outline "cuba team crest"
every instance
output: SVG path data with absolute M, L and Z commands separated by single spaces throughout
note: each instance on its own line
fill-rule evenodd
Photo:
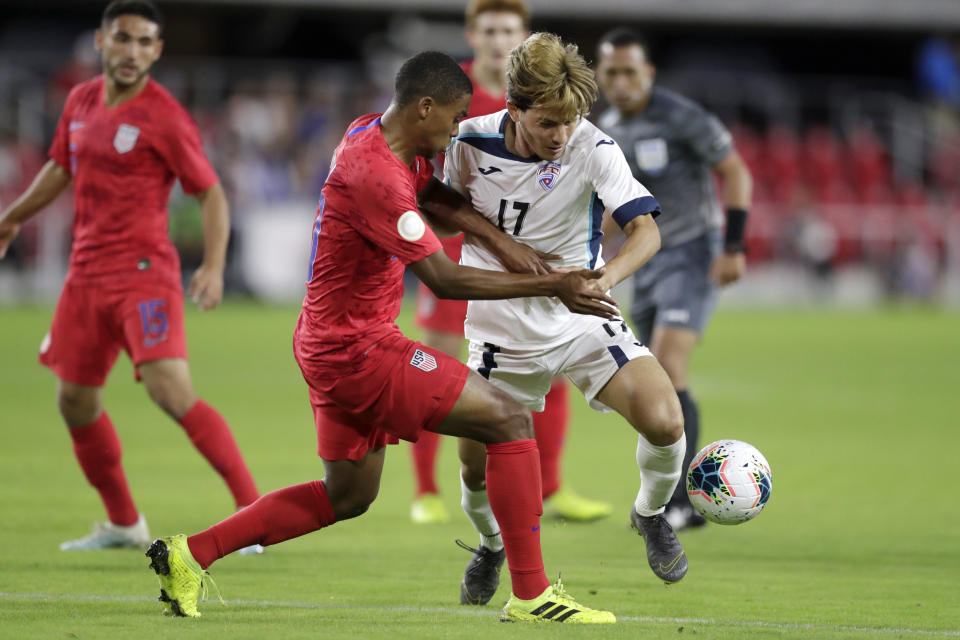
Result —
M 559 176 L 561 167 L 560 163 L 550 161 L 538 169 L 537 177 L 539 186 L 545 191 L 549 191 L 554 185 Z
M 140 131 L 138 127 L 126 124 L 121 124 L 116 132 L 113 144 L 116 151 L 121 154 L 127 153 L 133 149 L 138 139 Z

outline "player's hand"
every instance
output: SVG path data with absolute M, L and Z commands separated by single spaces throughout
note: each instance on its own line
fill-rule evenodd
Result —
M 613 287 L 607 282 L 605 269 L 598 270 L 603 274 L 599 277 L 594 279 L 588 279 L 585 284 L 591 289 L 604 295 Z M 583 270 L 583 267 L 571 266 L 550 267 L 553 273 L 572 273 Z
M 497 238 L 497 244 L 491 248 L 506 270 L 513 273 L 544 275 L 548 274 L 551 270 L 545 261 L 562 259 L 559 255 L 544 253 L 536 250 L 524 244 L 514 240 L 506 234 L 500 234 Z
M 605 269 L 599 269 L 602 275 L 595 279 L 587 279 L 587 286 L 600 293 L 605 294 L 612 288 L 612 285 L 607 282 Z M 569 273 L 581 271 L 583 267 L 569 266 L 561 266 L 557 267 L 551 267 L 551 271 L 555 273 Z
M 216 307 L 222 299 L 224 283 L 223 278 L 223 268 L 212 267 L 202 263 L 191 279 L 188 292 L 193 302 L 197 303 L 202 311 L 207 311 Z
M 603 291 L 597 290 L 597 282 L 603 275 L 603 270 L 587 270 L 581 269 L 560 274 L 556 295 L 570 311 L 575 313 L 598 316 L 609 320 L 620 317 L 617 302 Z
M 745 255 L 743 252 L 729 253 L 724 252 L 715 258 L 712 263 L 710 269 L 710 278 L 716 285 L 723 286 L 735 282 L 744 276 L 746 269 Z
M 4 218 L 5 219 L 0 219 L 0 259 L 4 258 L 10 245 L 18 234 L 21 226 L 20 224 Z

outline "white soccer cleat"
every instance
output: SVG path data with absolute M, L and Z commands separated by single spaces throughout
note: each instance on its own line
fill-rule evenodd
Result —
M 152 541 L 145 518 L 141 513 L 135 525 L 122 526 L 107 522 L 95 522 L 91 534 L 81 538 L 60 543 L 60 551 L 82 551 L 115 548 L 135 548 L 146 549 Z

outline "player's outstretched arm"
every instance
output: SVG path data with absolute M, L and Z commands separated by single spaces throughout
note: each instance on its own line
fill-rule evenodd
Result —
M 515 273 L 547 274 L 551 271 L 545 261 L 552 260 L 559 260 L 561 256 L 540 252 L 514 240 L 508 235 L 502 232 L 479 214 L 459 192 L 438 180 L 434 177 L 418 195 L 419 208 L 426 216 L 432 227 L 439 228 L 443 231 L 465 232 L 475 237 L 496 256 L 508 271 Z
M 71 181 L 71 175 L 58 164 L 52 160 L 48 160 L 38 173 L 34 180 L 24 193 L 0 214 L 0 260 L 5 256 L 11 243 L 18 233 L 21 225 L 61 194 Z
M 221 184 L 219 182 L 197 195 L 202 211 L 204 243 L 204 255 L 203 262 L 191 278 L 188 294 L 195 303 L 204 311 L 211 310 L 219 304 L 223 296 L 225 262 L 230 230 L 229 210 L 227 200 Z
M 437 297 L 448 299 L 499 299 L 540 296 L 556 296 L 574 313 L 594 315 L 608 319 L 618 318 L 617 302 L 595 287 L 595 281 L 603 275 L 603 270 L 579 270 L 570 272 L 541 275 L 530 275 L 506 273 L 463 266 L 453 263 L 442 250 L 409 265 L 422 282 L 428 286 Z
M 595 283 L 605 292 L 631 275 L 651 258 L 660 249 L 660 232 L 652 215 L 640 215 L 629 221 L 623 229 L 626 239 L 616 254 L 604 267 L 605 274 Z

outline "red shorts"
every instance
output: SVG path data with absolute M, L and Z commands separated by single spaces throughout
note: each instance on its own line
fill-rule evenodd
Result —
M 136 285 L 136 289 L 119 286 L 114 287 L 74 282 L 68 279 L 59 298 L 50 330 L 40 347 L 39 362 L 52 370 L 61 380 L 87 386 L 103 386 L 121 348 L 128 353 L 134 365 L 163 358 L 187 358 L 187 351 L 184 327 L 183 294 L 179 284 L 161 282 Z
M 426 285 L 420 282 L 418 290 L 416 318 L 416 324 L 421 328 L 453 334 L 463 337 L 464 332 L 464 321 L 467 310 L 467 300 L 449 300 L 437 298 Z M 463 240 L 463 236 L 459 235 L 451 238 L 440 238 L 441 243 L 448 257 L 455 262 L 459 263 Z
M 361 459 L 368 451 L 404 440 L 415 442 L 423 429 L 432 430 L 446 418 L 460 395 L 469 372 L 466 366 L 454 358 L 398 334 L 381 340 L 368 352 L 361 370 L 338 378 L 316 376 L 298 355 L 297 359 L 309 387 L 309 396 L 315 418 L 319 456 L 326 460 Z

